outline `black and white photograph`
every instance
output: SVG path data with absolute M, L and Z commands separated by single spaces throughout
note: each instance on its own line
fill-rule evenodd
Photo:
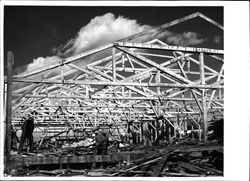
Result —
M 68 177 L 129 177 L 152 178 L 169 177 L 214 178 L 223 179 L 225 175 L 225 150 L 224 145 L 226 137 L 224 122 L 224 82 L 227 78 L 224 73 L 226 60 L 224 38 L 225 10 L 223 5 L 212 6 L 182 5 L 177 6 L 159 5 L 130 5 L 125 3 L 112 5 L 95 4 L 87 5 L 51 5 L 3 5 L 3 38 L 2 63 L 3 79 L 2 87 L 3 93 L 1 125 L 3 161 L 3 178 Z M 240 140 L 241 136 L 235 135 Z

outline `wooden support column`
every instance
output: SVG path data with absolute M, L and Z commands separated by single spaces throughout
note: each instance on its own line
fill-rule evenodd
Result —
M 11 154 L 10 156 L 11 148 L 11 129 L 12 111 L 12 67 L 14 63 L 14 55 L 12 52 L 8 51 L 7 54 L 7 101 L 6 114 L 5 137 L 5 150 L 6 166 L 8 171 L 10 170 L 11 162 Z
M 140 130 L 140 134 L 139 139 L 140 137 L 139 142 L 141 142 L 143 141 L 142 128 L 142 124 L 143 120 L 142 122 L 143 119 L 141 119 L 139 125 L 138 125 Z
M 194 124 L 193 126 L 194 123 L 192 121 L 191 126 L 191 131 L 192 129 L 191 136 L 192 140 L 194 140 Z
M 157 138 L 159 136 L 160 124 L 160 120 L 156 120 L 155 123 L 155 127 L 158 128 L 154 131 L 156 131 Z M 161 110 L 161 103 L 160 98 L 157 102 L 157 108 L 158 116 L 161 116 L 162 115 Z M 160 83 L 161 81 L 161 76 L 160 71 L 157 71 L 156 78 L 155 76 L 155 81 L 156 83 Z M 160 97 L 161 93 L 161 88 L 159 87 L 155 88 L 157 89 L 157 96 Z
M 113 46 L 112 51 L 112 63 L 113 75 L 113 79 L 115 82 L 116 78 L 116 67 L 115 54 L 115 49 Z
M 202 121 L 203 125 L 202 123 L 203 133 L 203 141 L 206 142 L 207 140 L 207 116 L 206 99 L 206 90 L 204 89 L 202 89 L 202 107 L 203 113 L 201 113 L 202 115 Z M 204 57 L 203 53 L 200 53 L 199 57 L 200 67 L 200 80 L 202 85 L 205 85 L 205 79 L 204 62 Z
M 157 73 L 155 79 L 156 83 L 160 83 L 161 82 L 160 71 L 157 71 Z M 161 114 L 161 104 L 160 100 L 158 101 L 157 102 L 158 116 L 162 115 Z M 161 88 L 159 87 L 157 87 L 157 96 L 160 96 L 161 94 Z
M 89 85 L 85 85 L 86 95 L 85 93 L 86 97 L 89 97 Z

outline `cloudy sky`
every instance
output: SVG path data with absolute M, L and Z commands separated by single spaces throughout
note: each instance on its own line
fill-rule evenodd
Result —
M 51 64 L 63 57 L 68 57 L 128 36 L 140 32 L 149 28 L 155 27 L 196 12 L 200 12 L 223 25 L 223 8 L 219 7 L 96 7 L 74 7 L 38 6 L 5 6 L 4 11 L 4 51 L 10 50 L 14 52 L 15 56 L 15 63 L 14 67 L 19 73 L 33 69 L 43 65 Z M 192 20 L 173 27 L 169 28 L 166 34 L 165 42 L 171 45 L 206 47 L 210 48 L 223 49 L 223 31 L 199 18 Z

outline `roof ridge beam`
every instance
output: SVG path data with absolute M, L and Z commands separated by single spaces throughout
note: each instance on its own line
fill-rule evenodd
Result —
M 116 46 L 130 48 L 138 48 L 147 49 L 164 50 L 176 51 L 193 52 L 197 52 L 201 53 L 201 52 L 209 54 L 224 54 L 224 52 L 223 50 L 215 49 L 191 47 L 176 46 L 166 45 L 158 45 L 154 44 L 140 43 L 122 42 L 115 42 L 114 45 Z

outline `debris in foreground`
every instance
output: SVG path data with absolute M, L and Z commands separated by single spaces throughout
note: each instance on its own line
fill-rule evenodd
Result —
M 223 176 L 223 146 L 216 143 L 211 142 L 206 144 L 201 143 L 185 142 L 181 142 L 177 144 L 173 144 L 166 146 L 156 146 L 147 148 L 143 147 L 139 147 L 137 148 L 145 151 L 144 156 L 139 158 L 140 159 L 133 160 L 129 163 L 121 163 L 113 164 L 105 163 L 106 165 L 104 168 L 102 163 L 97 167 L 70 169 L 72 168 L 53 170 L 42 170 L 38 169 L 34 170 L 25 169 L 19 170 L 12 170 L 9 176 L 58 176 L 56 177 L 64 176 L 75 177 L 73 176 L 90 177 L 109 177 L 113 176 L 120 177 L 186 177 L 196 177 L 219 176 Z

